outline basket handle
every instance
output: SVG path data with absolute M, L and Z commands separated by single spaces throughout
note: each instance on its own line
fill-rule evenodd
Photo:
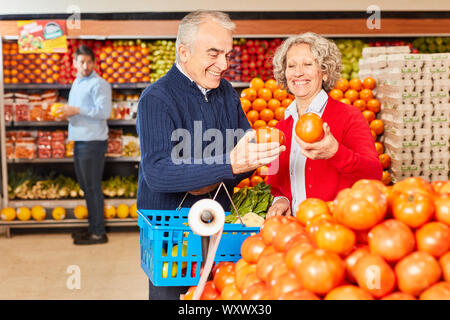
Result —
M 245 225 L 229 193 L 224 183 L 225 182 L 221 182 L 213 198 L 213 200 L 215 200 L 221 188 L 223 187 L 230 201 L 233 208 L 237 214 L 238 217 L 243 227 L 245 227 Z M 186 198 L 189 193 L 187 191 L 176 210 L 177 211 L 179 211 Z

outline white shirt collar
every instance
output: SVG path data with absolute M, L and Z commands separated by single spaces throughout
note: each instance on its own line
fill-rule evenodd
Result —
M 194 80 L 193 80 L 185 73 L 181 67 L 178 62 L 176 62 L 176 66 L 182 74 L 186 76 L 191 82 L 194 82 Z M 206 96 L 206 93 L 211 90 L 210 89 L 206 89 L 202 87 L 196 83 L 198 87 L 205 96 Z
M 321 116 L 323 113 L 326 104 L 328 100 L 328 95 L 323 88 L 313 99 L 310 105 L 307 107 L 306 112 L 312 112 L 317 114 Z M 293 116 L 294 121 L 297 121 L 299 116 L 298 115 L 297 107 L 296 103 L 296 99 L 294 99 L 294 101 L 289 105 L 285 111 L 285 118 L 286 120 L 289 116 Z

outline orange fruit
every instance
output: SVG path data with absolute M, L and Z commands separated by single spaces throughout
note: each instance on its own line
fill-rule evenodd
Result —
M 383 171 L 382 176 L 382 177 L 381 181 L 386 185 L 390 185 L 392 181 L 392 179 L 391 174 L 387 171 Z
M 380 102 L 376 99 L 369 99 L 366 104 L 367 109 L 375 113 L 378 113 L 380 111 L 381 107 L 381 106 Z
M 384 131 L 384 124 L 382 120 L 378 119 L 375 119 L 371 121 L 369 127 L 370 125 L 370 129 L 372 130 L 378 135 L 382 134 Z
M 344 98 L 344 92 L 339 89 L 332 89 L 329 93 L 330 97 L 334 99 L 335 100 L 340 100 Z
M 380 142 L 375 142 L 375 147 L 378 155 L 380 155 L 384 153 L 384 147 L 382 143 Z
M 336 89 L 338 89 L 344 92 L 349 88 L 349 81 L 343 77 L 336 82 Z
M 273 111 L 275 112 L 276 109 L 281 106 L 281 102 L 279 100 L 275 99 L 270 99 L 267 104 L 267 107 Z
M 274 115 L 276 120 L 280 121 L 284 119 L 285 112 L 286 108 L 284 107 L 280 107 L 275 110 L 275 114 Z
M 263 178 L 257 175 L 254 175 L 254 176 L 250 178 L 250 185 L 253 187 L 257 185 L 258 184 L 263 181 Z
M 294 99 L 288 98 L 287 98 L 283 100 L 282 99 L 281 106 L 286 108 L 292 103 Z
M 259 119 L 259 112 L 255 110 L 250 110 L 246 115 L 248 120 L 249 120 L 251 124 L 252 124 Z
M 362 89 L 359 93 L 360 99 L 362 99 L 366 101 L 373 99 L 374 97 L 372 90 L 368 89 Z
M 259 112 L 266 108 L 267 106 L 267 101 L 261 98 L 258 98 L 253 101 L 252 106 L 253 109 Z
M 365 110 L 366 110 L 366 103 L 365 101 L 361 99 L 358 99 L 353 102 L 353 106 L 357 107 L 361 112 Z
M 252 88 L 256 90 L 260 90 L 259 89 L 264 87 L 265 83 L 264 82 L 261 78 L 253 78 L 250 82 L 250 88 Z
M 241 91 L 241 97 L 246 98 L 251 102 L 257 98 L 257 91 L 255 89 L 251 88 L 247 88 Z
M 279 88 L 279 87 L 275 79 L 270 79 L 265 82 L 265 88 L 267 88 L 271 90 L 272 92 Z
M 282 100 L 286 99 L 288 94 L 286 90 L 279 89 L 275 89 L 273 92 L 273 96 L 274 98 L 279 100 L 280 101 L 284 101 Z
M 267 108 L 266 108 L 260 111 L 260 119 L 265 121 L 268 122 L 274 119 L 274 113 L 271 109 Z
M 377 138 L 377 134 L 372 130 L 370 130 L 371 132 L 372 137 L 375 142 Z
M 364 117 L 367 121 L 369 123 L 370 123 L 374 120 L 375 120 L 376 117 L 374 112 L 367 110 L 363 111 L 362 113 Z
M 366 90 L 367 89 L 373 90 L 376 86 L 376 80 L 371 77 L 368 77 L 363 80 L 363 86 Z
M 278 122 L 278 120 L 274 119 L 273 119 L 269 121 L 267 125 L 270 127 L 276 127 L 276 126 Z
M 354 90 L 359 91 L 363 88 L 361 80 L 358 78 L 354 78 L 349 81 L 349 87 Z
M 248 99 L 244 98 L 240 98 L 242 108 L 245 114 L 246 113 L 250 110 L 250 109 L 252 106 L 252 104 Z
M 352 103 L 356 101 L 359 97 L 359 94 L 357 90 L 353 89 L 350 89 L 346 91 L 344 96 Z
M 267 126 L 267 123 L 263 120 L 256 120 L 253 124 L 253 128 L 256 129 L 262 127 Z
M 338 100 L 343 103 L 348 105 L 352 105 L 352 103 L 348 98 L 345 98 Z
M 261 98 L 265 100 L 265 101 L 269 101 L 272 97 L 272 91 L 267 88 L 260 88 L 258 91 L 258 98 Z

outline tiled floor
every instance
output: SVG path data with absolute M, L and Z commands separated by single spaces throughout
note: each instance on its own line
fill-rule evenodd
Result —
M 12 234 L 11 238 L 0 237 L 0 299 L 102 299 L 148 299 L 148 279 L 140 267 L 139 231 L 115 232 L 108 233 L 109 240 L 107 244 L 83 246 L 75 246 L 69 233 L 19 234 Z

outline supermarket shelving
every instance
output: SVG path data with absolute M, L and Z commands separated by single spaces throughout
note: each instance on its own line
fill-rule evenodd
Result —
M 381 29 L 367 29 L 367 18 L 314 19 L 305 18 L 299 19 L 241 19 L 235 20 L 236 26 L 235 38 L 245 37 L 262 38 L 285 37 L 307 31 L 312 31 L 330 37 L 397 37 L 450 35 L 450 19 L 447 15 L 440 19 L 409 16 L 407 19 L 398 16 L 383 18 Z M 82 21 L 84 28 L 68 30 L 68 38 L 105 40 L 124 39 L 175 39 L 177 31 L 179 20 L 160 20 L 156 19 L 144 20 L 105 20 L 89 19 Z M 3 112 L 3 94 L 5 90 L 46 90 L 50 89 L 69 90 L 72 85 L 66 84 L 4 84 L 0 80 L 0 145 L 2 157 L 0 161 L 2 168 L 2 184 L 3 190 L 7 190 L 7 165 L 11 163 L 28 163 L 32 164 L 49 163 L 71 163 L 73 159 L 30 160 L 6 161 L 4 140 L 5 128 L 18 127 L 37 127 L 35 128 L 66 126 L 68 122 L 35 122 L 5 123 Z M 40 205 L 50 209 L 59 206 L 70 208 L 85 203 L 83 199 L 51 200 L 9 200 L 4 196 L 3 203 L 14 207 Z M 60 221 L 26 221 L 0 222 L 0 228 L 6 227 L 73 226 L 86 225 L 87 222 L 74 219 L 67 219 Z M 0 27 L 2 31 L 0 42 L 0 53 L 2 48 L 2 39 L 17 40 L 17 21 L 0 20 Z M 150 84 L 146 83 L 134 83 L 132 84 L 112 84 L 113 89 L 126 89 L 143 90 Z M 108 124 L 112 126 L 135 126 L 135 120 L 109 120 Z M 133 203 L 136 199 L 105 199 L 105 204 Z M 109 158 L 107 162 L 138 162 L 139 158 Z M 237 89 L 248 87 L 248 82 L 232 82 L 232 86 Z M 107 225 L 120 224 L 119 220 L 106 220 Z M 3 70 L 2 55 L 0 55 L 0 77 L 3 77 Z M 125 219 L 124 224 L 129 223 L 129 219 Z M 130 219 L 135 225 L 137 220 Z

